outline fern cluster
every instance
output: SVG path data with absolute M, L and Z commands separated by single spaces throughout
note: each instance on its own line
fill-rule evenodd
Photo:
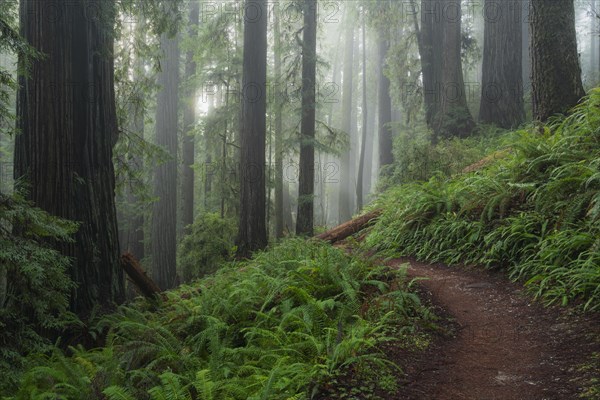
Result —
M 216 273 L 193 284 L 168 293 L 168 298 L 154 311 L 143 301 L 122 308 L 116 313 L 104 318 L 102 325 L 110 328 L 105 347 L 94 350 L 71 349 L 71 356 L 58 352 L 30 359 L 34 366 L 24 375 L 21 388 L 14 398 L 125 399 L 244 399 L 307 399 L 320 391 L 328 380 L 347 365 L 355 371 L 392 368 L 380 348 L 392 332 L 402 331 L 409 346 L 413 338 L 412 331 L 418 319 L 428 318 L 416 295 L 406 292 L 403 272 L 374 266 L 323 243 L 313 243 L 300 240 L 288 240 L 246 262 L 228 264 Z
M 482 169 L 450 178 L 438 174 L 425 183 L 415 183 L 391 188 L 377 203 L 386 210 L 367 239 L 366 246 L 392 252 L 413 255 L 430 262 L 465 263 L 508 268 L 511 278 L 524 280 L 537 296 L 550 303 L 579 300 L 584 310 L 600 311 L 600 89 L 595 89 L 584 102 L 575 108 L 570 116 L 553 120 L 541 132 L 538 128 L 507 134 L 505 147 L 500 153 L 502 158 L 494 160 Z
M 17 373 L 23 366 L 23 353 L 46 351 L 53 345 L 47 338 L 49 332 L 58 332 L 68 324 L 77 320 L 68 310 L 70 291 L 74 285 L 68 274 L 69 259 L 51 248 L 50 241 L 72 241 L 70 236 L 76 228 L 75 224 L 51 216 L 39 209 L 33 207 L 18 194 L 7 196 L 0 193 L 0 377 L 0 393 L 16 383 Z

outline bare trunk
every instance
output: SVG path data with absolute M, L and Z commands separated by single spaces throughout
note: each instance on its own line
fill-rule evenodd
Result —
M 266 208 L 265 165 L 266 111 L 267 25 L 268 21 L 267 0 L 246 0 L 245 5 L 244 33 L 243 80 L 243 92 L 240 134 L 241 143 L 240 158 L 240 195 L 239 228 L 237 240 L 238 252 L 238 257 L 248 257 L 255 251 L 265 248 L 267 244 L 267 236 L 265 212 Z
M 522 90 L 522 3 L 512 1 L 500 3 L 495 0 L 486 0 L 484 11 L 485 18 L 483 63 L 482 72 L 482 88 L 479 118 L 481 122 L 495 125 L 505 129 L 515 128 L 521 124 L 525 118 Z
M 155 282 L 164 290 L 174 287 L 176 283 L 176 236 L 177 214 L 177 159 L 179 76 L 179 41 L 177 36 L 170 38 L 166 33 L 161 35 L 161 48 L 163 55 L 161 63 L 162 69 L 157 80 L 160 88 L 157 98 L 156 131 L 156 144 L 164 149 L 170 158 L 155 169 L 154 186 L 154 194 L 157 200 L 153 207 L 151 240 L 152 256 L 152 272 Z
M 553 115 L 567 112 L 572 107 L 576 105 L 585 94 L 581 79 L 581 70 L 577 50 L 577 44 L 575 26 L 575 14 L 573 0 L 531 0 L 531 16 L 530 20 L 532 61 L 532 86 L 533 116 L 535 120 L 544 121 Z
M 185 131 L 183 136 L 182 153 L 183 162 L 182 173 L 182 224 L 184 228 L 192 224 L 194 220 L 194 171 L 192 167 L 194 163 L 195 153 L 193 131 L 196 116 L 195 113 L 196 99 L 195 86 L 192 81 L 196 73 L 196 63 L 194 60 L 194 51 L 188 50 L 186 57 L 185 69 L 186 97 L 186 107 L 184 108 L 183 123 Z M 189 2 L 189 34 L 190 38 L 196 36 L 199 23 L 199 12 L 200 4 L 196 1 Z
M 298 209 L 296 227 L 296 234 L 312 236 L 314 219 L 314 179 L 315 175 L 314 156 L 315 122 L 316 105 L 315 101 L 316 81 L 316 56 L 317 6 L 316 0 L 304 0 L 303 7 L 304 18 L 303 41 L 302 70 L 302 111 L 300 157 Z
M 357 210 L 359 213 L 363 206 L 363 196 L 365 160 L 365 156 L 367 136 L 368 110 L 367 99 L 367 77 L 366 54 L 367 50 L 366 45 L 366 23 L 365 21 L 366 17 L 363 12 L 362 37 L 362 44 L 363 46 L 362 51 L 363 55 L 362 60 L 362 134 L 360 151 L 357 182 L 356 192 L 357 204 Z
M 351 7 L 347 6 L 345 22 L 346 22 L 344 68 L 343 75 L 342 121 L 342 131 L 348 135 L 349 142 L 351 141 L 352 127 L 352 116 L 353 66 L 354 44 L 354 16 Z M 352 215 L 350 198 L 352 192 L 348 191 L 352 179 L 350 163 L 350 149 L 343 149 L 341 155 L 339 193 L 339 223 L 344 222 L 350 219 Z
M 71 275 L 78 286 L 71 296 L 71 309 L 81 316 L 86 316 L 96 305 L 109 306 L 124 299 L 123 276 L 119 261 L 119 248 L 115 204 L 115 181 L 112 160 L 112 151 L 118 135 L 115 104 L 112 25 L 115 14 L 113 1 L 104 1 L 96 4 L 101 10 L 101 19 L 86 18 L 86 1 L 74 0 L 64 10 L 65 14 L 59 19 L 48 18 L 46 3 L 35 0 L 21 0 L 21 33 L 33 47 L 45 54 L 45 58 L 33 62 L 30 77 L 21 76 L 17 109 L 19 134 L 16 138 L 15 151 L 15 178 L 24 179 L 29 184 L 27 195 L 37 206 L 53 215 L 81 222 L 73 244 L 57 245 L 63 254 L 72 257 Z

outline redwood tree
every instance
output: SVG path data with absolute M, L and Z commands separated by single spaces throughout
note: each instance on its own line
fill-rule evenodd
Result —
M 577 50 L 574 4 L 573 0 L 531 0 L 530 31 L 530 49 L 531 53 L 533 117 L 535 120 L 544 121 L 554 114 L 567 112 L 571 107 L 575 106 L 585 94 L 581 78 L 581 70 Z
M 468 108 L 462 67 L 461 50 L 462 33 L 461 28 L 461 0 L 440 0 L 437 5 L 437 12 L 440 18 L 442 31 L 442 40 L 437 40 L 434 44 L 435 54 L 441 54 L 441 82 L 437 89 L 440 99 L 439 109 L 433 121 L 434 141 L 442 137 L 465 137 L 471 134 L 475 124 Z M 436 49 L 437 45 L 442 47 Z
M 186 53 L 185 72 L 185 79 L 187 91 L 186 96 L 186 104 L 183 117 L 184 133 L 182 147 L 183 168 L 182 175 L 182 223 L 184 227 L 192 224 L 194 217 L 194 171 L 192 167 L 194 163 L 194 150 L 195 144 L 193 134 L 193 128 L 195 121 L 195 108 L 196 104 L 195 93 L 195 86 L 192 81 L 196 73 L 196 63 L 194 60 L 194 51 L 190 49 Z M 197 30 L 199 23 L 199 11 L 200 5 L 198 1 L 192 1 L 189 5 L 189 37 L 192 38 L 197 35 Z
M 355 20 L 353 12 L 350 6 L 346 6 L 346 16 L 344 20 L 346 24 L 345 31 L 345 43 L 343 75 L 342 100 L 342 121 L 341 126 L 344 133 L 348 135 L 349 142 L 351 142 L 352 125 L 353 83 L 353 67 L 354 45 L 354 24 Z M 350 158 L 350 149 L 344 149 L 341 154 L 339 192 L 339 223 L 343 223 L 352 217 L 351 202 L 351 198 L 354 194 L 354 190 L 350 190 L 351 175 Z
M 314 156 L 315 122 L 316 52 L 317 15 L 317 0 L 304 0 L 303 7 L 304 21 L 302 63 L 302 107 L 299 186 L 299 193 L 296 232 L 299 235 L 313 236 L 314 192 Z
M 240 130 L 241 147 L 240 152 L 240 207 L 237 243 L 237 257 L 249 257 L 253 251 L 265 248 L 267 244 L 266 215 L 265 151 L 266 123 L 266 98 L 267 42 L 268 13 L 267 0 L 246 0 L 244 10 L 244 41 L 241 125 Z
M 29 76 L 20 78 L 17 109 L 19 134 L 15 146 L 15 178 L 24 179 L 28 185 L 27 197 L 50 214 L 80 222 L 74 243 L 65 245 L 55 244 L 63 253 L 73 258 L 71 274 L 78 286 L 72 294 L 71 309 L 78 314 L 85 317 L 97 305 L 106 306 L 124 299 L 123 275 L 119 263 L 119 248 L 115 204 L 115 180 L 111 154 L 118 135 L 114 87 L 113 26 L 115 10 L 113 1 L 90 2 L 83 0 L 74 0 L 61 9 L 60 18 L 49 18 L 47 2 L 36 0 L 20 0 L 21 34 L 33 47 L 45 54 L 45 58 L 34 61 Z
M 493 124 L 506 129 L 514 128 L 522 123 L 525 117 L 522 89 L 522 3 L 512 1 L 501 2 L 497 0 L 486 0 L 484 7 L 485 26 L 484 31 L 484 45 L 482 75 L 482 89 L 479 118 L 481 122 Z
M 152 247 L 152 271 L 155 282 L 163 290 L 174 287 L 176 283 L 176 242 L 177 200 L 177 154 L 178 122 L 179 78 L 179 60 L 180 54 L 178 37 L 172 33 L 162 33 L 160 40 L 160 46 L 162 51 L 161 68 L 158 79 L 160 88 L 157 98 L 156 125 L 156 144 L 166 151 L 169 158 L 155 169 L 154 184 L 154 194 L 157 199 L 153 207 L 151 239 Z

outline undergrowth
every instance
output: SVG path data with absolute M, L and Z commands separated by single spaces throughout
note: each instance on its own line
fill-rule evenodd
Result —
M 428 319 L 427 309 L 421 305 L 417 296 L 407 291 L 403 272 L 383 267 L 376 267 L 323 243 L 289 240 L 245 262 L 228 264 L 214 275 L 167 293 L 168 298 L 154 310 L 142 300 L 104 318 L 97 330 L 107 329 L 106 346 L 96 349 L 71 348 L 68 355 L 57 349 L 52 353 L 34 356 L 27 359 L 31 366 L 21 379 L 21 387 L 12 399 L 62 398 L 75 399 L 218 399 L 308 399 L 315 395 L 344 368 L 349 367 L 358 374 L 368 374 L 375 368 L 382 373 L 395 370 L 397 366 L 387 360 L 381 346 L 391 340 L 409 346 L 423 342 L 422 335 L 413 335 L 417 321 Z
M 498 154 L 502 157 L 493 159 L 477 171 L 458 175 L 452 178 L 439 174 L 424 183 L 411 183 L 391 188 L 372 206 L 383 208 L 383 214 L 366 239 L 364 246 L 396 254 L 411 255 L 430 262 L 475 264 L 507 269 L 512 279 L 521 280 L 548 304 L 576 302 L 583 310 L 600 311 L 600 89 L 595 89 L 585 101 L 574 109 L 570 116 L 553 120 L 541 130 L 537 127 L 508 134 L 504 138 L 507 144 Z
M 52 341 L 47 338 L 73 324 L 79 323 L 77 317 L 69 312 L 69 295 L 74 286 L 68 272 L 71 260 L 50 247 L 50 243 L 73 242 L 71 235 L 76 231 L 77 225 L 50 215 L 26 201 L 18 192 L 8 197 L 0 192 L 0 394 L 17 383 L 19 376 L 18 371 L 23 367 L 24 353 L 49 351 L 53 346 Z

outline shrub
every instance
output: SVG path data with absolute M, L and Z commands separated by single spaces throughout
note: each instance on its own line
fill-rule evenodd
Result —
M 70 235 L 77 229 L 75 224 L 49 215 L 41 210 L 33 207 L 17 194 L 10 197 L 0 194 L 0 375 L 4 376 L 0 383 L 0 393 L 9 386 L 14 385 L 23 362 L 22 355 L 32 352 L 41 352 L 49 350 L 52 344 L 46 337 L 49 332 L 58 332 L 77 317 L 68 312 L 70 290 L 75 287 L 67 272 L 70 263 L 69 259 L 51 248 L 49 244 L 53 241 L 68 242 L 72 240 Z
M 188 233 L 182 241 L 179 247 L 179 258 L 178 256 L 179 267 L 185 282 L 211 274 L 215 272 L 221 264 L 230 259 L 234 251 L 235 225 L 231 219 L 222 219 L 219 215 L 210 213 L 201 215 L 188 229 Z

